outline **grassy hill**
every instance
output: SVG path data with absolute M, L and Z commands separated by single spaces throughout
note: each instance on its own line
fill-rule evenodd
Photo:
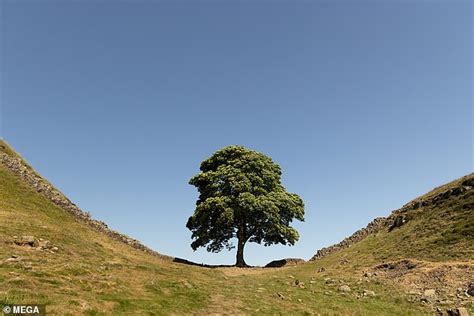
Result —
M 355 257 L 359 253 L 365 261 L 370 260 L 377 262 L 387 259 L 393 259 L 411 258 L 420 260 L 441 261 L 450 261 L 454 260 L 467 261 L 474 258 L 474 189 L 474 173 L 461 178 L 439 187 L 420 197 L 408 203 L 401 208 L 395 211 L 388 218 L 379 218 L 364 229 L 347 238 L 339 244 L 322 250 L 313 259 L 325 254 L 344 250 L 342 255 Z
M 386 315 L 431 314 L 437 306 L 444 310 L 464 306 L 472 312 L 472 299 L 463 292 L 472 280 L 474 273 L 473 234 L 473 190 L 467 190 L 457 195 L 452 194 L 433 204 L 415 208 L 411 206 L 403 209 L 407 222 L 389 231 L 389 222 L 378 231 L 347 247 L 307 263 L 279 268 L 207 268 L 177 263 L 171 258 L 137 246 L 132 239 L 109 233 L 101 225 L 67 209 L 62 198 L 50 197 L 42 189 L 31 184 L 24 175 L 35 172 L 23 161 L 26 171 L 14 172 L 5 161 L 22 158 L 6 144 L 0 141 L 0 284 L 0 305 L 19 303 L 45 303 L 49 315 L 136 315 L 233 313 L 248 314 L 329 314 Z M 463 186 L 465 181 L 474 179 L 471 175 L 452 183 L 421 199 L 427 201 L 452 188 Z

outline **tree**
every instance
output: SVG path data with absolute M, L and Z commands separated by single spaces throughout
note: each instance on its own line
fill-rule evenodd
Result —
M 290 225 L 294 218 L 304 222 L 304 204 L 301 198 L 296 194 L 288 193 L 281 183 L 281 169 L 272 159 L 261 153 L 239 146 L 227 146 L 217 151 L 209 158 L 202 162 L 200 168 L 201 172 L 190 179 L 189 183 L 197 187 L 199 194 L 194 213 L 189 219 L 186 226 L 192 231 L 192 242 L 191 247 L 195 250 L 200 247 L 207 247 L 208 252 L 220 252 L 224 247 L 230 250 L 236 247 L 231 242 L 231 238 L 237 238 L 236 266 L 242 267 L 247 266 L 244 260 L 244 247 L 247 242 L 263 243 L 267 246 L 274 244 L 293 245 L 299 238 L 298 232 Z

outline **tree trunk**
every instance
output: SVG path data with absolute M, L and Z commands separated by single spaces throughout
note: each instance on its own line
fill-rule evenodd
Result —
M 247 267 L 247 264 L 245 263 L 244 256 L 244 249 L 245 241 L 240 238 L 239 238 L 238 242 L 238 246 L 236 258 L 236 266 L 239 267 Z
M 245 231 L 245 225 L 244 225 L 240 227 L 238 232 L 237 233 L 238 241 L 238 245 L 236 259 L 236 266 L 239 267 L 247 267 L 247 264 L 245 263 L 244 256 L 244 248 L 246 240 Z

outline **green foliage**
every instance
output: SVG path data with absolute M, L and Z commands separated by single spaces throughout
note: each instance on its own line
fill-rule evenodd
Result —
M 194 214 L 188 219 L 187 226 L 192 232 L 193 241 L 191 245 L 194 250 L 206 246 L 209 252 L 219 252 L 225 247 L 230 250 L 234 247 L 231 242 L 232 238 L 236 237 L 244 243 L 248 242 L 262 243 L 266 246 L 279 243 L 293 245 L 299 239 L 299 234 L 290 224 L 295 218 L 304 222 L 304 204 L 301 198 L 296 194 L 288 193 L 281 183 L 281 168 L 264 154 L 238 146 L 228 146 L 216 152 L 209 158 L 202 162 L 200 168 L 201 172 L 193 177 L 189 183 L 197 187 L 200 194 Z

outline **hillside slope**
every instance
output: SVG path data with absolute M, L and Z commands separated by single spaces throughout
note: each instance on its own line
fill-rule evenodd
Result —
M 188 290 L 181 286 L 185 280 L 191 279 L 196 284 L 209 277 L 212 271 L 199 271 L 195 268 L 173 264 L 169 258 L 148 253 L 95 227 L 79 215 L 67 212 L 25 181 L 21 174 L 14 174 L 4 164 L 0 164 L 0 258 L 2 262 L 0 269 L 0 283 L 5 285 L 0 291 L 0 304 L 35 302 L 47 304 L 48 311 L 53 311 L 58 315 L 81 312 L 133 310 L 189 311 L 203 305 L 207 292 L 197 289 Z M 7 147 L 3 147 L 3 152 L 19 158 Z M 172 289 L 167 293 L 161 293 L 161 287 Z
M 462 307 L 472 308 L 471 298 L 455 291 L 459 288 L 466 289 L 474 272 L 473 267 L 472 244 L 459 238 L 449 237 L 439 254 L 433 254 L 420 243 L 419 250 L 408 255 L 416 267 L 409 270 L 384 268 L 383 264 L 405 258 L 403 248 L 396 252 L 383 235 L 399 234 L 417 223 L 413 218 L 396 230 L 380 232 L 351 246 L 308 263 L 289 267 L 240 269 L 234 268 L 205 268 L 173 262 L 173 258 L 161 255 L 143 246 L 133 239 L 113 231 L 72 207 L 72 203 L 44 179 L 41 186 L 27 179 L 40 176 L 16 153 L 4 143 L 0 142 L 0 188 L 0 284 L 0 305 L 19 303 L 39 303 L 47 305 L 48 315 L 125 315 L 230 313 L 251 314 L 312 314 L 385 315 L 430 314 L 440 305 L 443 309 Z M 434 289 L 438 298 L 425 298 L 425 289 Z M 471 230 L 469 225 L 460 230 L 461 237 Z M 11 158 L 20 163 L 23 167 L 11 167 Z M 378 276 L 362 277 L 368 271 L 377 272 Z M 436 273 L 440 281 L 431 281 L 430 273 Z M 436 234 L 446 231 L 445 227 L 437 225 Z M 472 212 L 465 214 L 468 222 L 472 221 Z M 438 208 L 432 211 L 439 215 L 445 214 Z M 424 235 L 427 240 L 437 240 Z M 387 242 L 387 250 L 382 249 Z
M 371 222 L 367 227 L 362 229 L 335 245 L 319 250 L 311 260 L 315 260 L 328 255 L 351 247 L 355 247 L 364 254 L 365 260 L 367 260 L 367 255 L 372 255 L 374 260 L 379 260 L 401 258 L 410 258 L 422 260 L 440 261 L 453 260 L 466 261 L 474 259 L 474 173 L 461 178 L 439 187 L 405 205 L 386 218 L 380 217 Z M 372 249 L 369 253 L 369 244 Z M 357 244 L 362 241 L 361 245 Z

